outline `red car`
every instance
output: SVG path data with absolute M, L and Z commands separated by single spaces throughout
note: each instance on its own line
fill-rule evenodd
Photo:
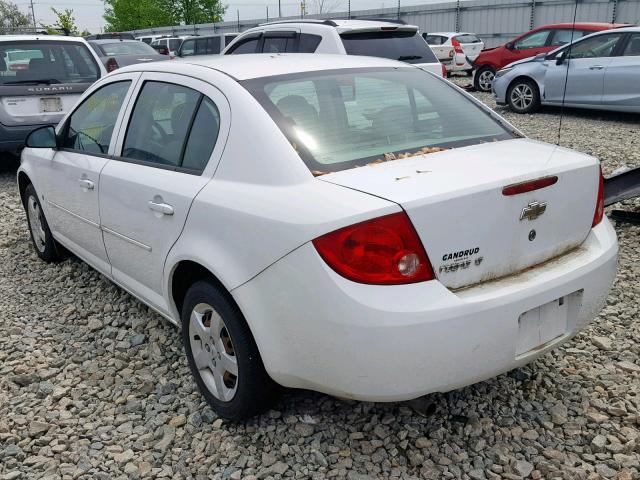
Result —
M 566 23 L 542 26 L 532 30 L 501 46 L 483 50 L 473 63 L 475 68 L 474 81 L 475 90 L 490 91 L 492 82 L 496 71 L 513 62 L 553 50 L 558 47 L 570 42 L 572 38 L 572 31 L 575 30 L 573 40 L 597 31 L 630 26 L 626 24 L 596 23 Z

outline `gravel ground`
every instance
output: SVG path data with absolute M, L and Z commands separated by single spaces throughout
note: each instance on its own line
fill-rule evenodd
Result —
M 241 425 L 222 422 L 203 402 L 191 378 L 176 329 L 80 261 L 72 259 L 51 267 L 38 260 L 28 239 L 27 227 L 14 182 L 15 172 L 0 173 L 0 478 L 132 478 L 141 477 L 249 479 L 262 478 L 346 478 L 353 480 L 380 478 L 590 478 L 640 479 L 640 325 L 637 321 L 640 295 L 640 227 L 616 225 L 621 247 L 618 279 L 605 308 L 593 325 L 561 348 L 526 367 L 461 390 L 402 403 L 382 404 L 348 402 L 309 392 L 288 392 L 274 410 Z M 606 174 L 624 166 L 640 166 L 640 117 L 614 114 L 567 111 L 561 143 L 601 157 Z M 533 116 L 519 116 L 498 110 L 530 136 L 551 142 L 557 139 L 558 110 L 549 110 Z M 494 108 L 489 95 L 477 95 Z M 628 203 L 628 208 L 640 208 L 638 201 Z

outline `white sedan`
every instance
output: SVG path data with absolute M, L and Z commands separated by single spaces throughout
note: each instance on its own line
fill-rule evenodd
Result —
M 62 245 L 171 321 L 180 326 L 189 365 L 204 396 L 222 417 L 241 419 L 265 409 L 276 397 L 279 385 L 317 390 L 341 397 L 374 401 L 396 401 L 459 388 L 525 364 L 570 338 L 596 316 L 605 301 L 616 272 L 617 246 L 615 232 L 603 213 L 602 179 L 597 158 L 525 138 L 496 114 L 447 81 L 408 64 L 376 58 L 335 55 L 246 55 L 184 62 L 162 62 L 124 67 L 97 82 L 56 128 L 45 127 L 30 134 L 17 177 L 36 252 L 45 261 L 58 260 Z

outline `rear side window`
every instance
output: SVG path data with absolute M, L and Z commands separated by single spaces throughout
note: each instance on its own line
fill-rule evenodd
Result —
M 265 37 L 262 52 L 265 53 L 279 53 L 292 52 L 294 47 L 293 46 L 295 39 L 294 37 Z
M 552 34 L 552 37 L 550 43 L 551 46 L 560 46 L 564 45 L 584 36 L 585 32 L 577 30 L 567 29 L 555 29 Z
M 299 36 L 299 40 L 298 53 L 314 53 L 322 40 L 321 36 L 309 34 L 302 34 Z
M 171 167 L 184 169 L 189 173 L 201 173 L 208 161 L 217 140 L 220 124 L 220 117 L 218 109 L 212 101 L 197 91 L 180 85 L 152 81 L 148 81 L 143 86 L 136 101 L 127 130 L 122 152 L 122 157 L 143 162 L 155 166 Z
M 180 166 L 183 145 L 193 116 L 198 106 L 201 94 L 189 88 L 173 84 L 149 81 L 145 83 L 137 99 L 127 131 L 122 153 L 122 157 L 168 166 Z
M 622 54 L 624 56 L 640 56 L 640 34 L 631 34 L 629 40 Z
M 446 37 L 438 35 L 424 35 L 423 37 L 428 44 L 431 45 L 441 45 L 445 43 L 447 39 Z
M 0 80 L 0 85 L 36 84 L 41 83 L 49 84 L 70 83 L 92 83 L 100 77 L 99 69 L 85 44 L 70 42 L 41 41 L 0 42 L 0 59 L 4 59 L 4 65 L 0 64 Z
M 116 120 L 121 107 L 130 85 L 130 81 L 123 81 L 109 84 L 101 88 L 86 98 L 70 117 L 65 130 L 63 141 L 64 148 L 97 154 L 107 154 L 108 152 Z
M 202 172 L 207 164 L 216 143 L 219 132 L 220 122 L 220 117 L 218 109 L 212 101 L 205 97 L 200 105 L 195 117 L 193 123 L 186 146 L 182 163 L 182 167 L 197 172 Z
M 255 53 L 257 49 L 259 41 L 259 37 L 255 37 L 243 40 L 242 40 L 233 46 L 226 54 L 244 54 Z
M 185 40 L 182 45 L 181 48 L 181 55 L 184 56 L 191 56 L 195 54 L 195 40 L 191 39 L 192 40 Z
M 181 41 L 178 39 L 170 39 L 169 42 L 169 49 L 172 51 L 176 51 L 179 49 Z
M 341 37 L 347 54 L 352 55 L 362 55 L 386 58 L 403 61 L 409 63 L 415 64 L 424 63 L 437 63 L 438 61 L 426 42 L 417 32 L 411 31 L 393 31 L 389 32 L 373 32 L 351 33 L 342 34 Z
M 459 43 L 463 44 L 476 43 L 480 43 L 481 41 L 476 35 L 468 34 L 462 34 L 464 35 L 459 35 L 455 37 L 454 37 Z

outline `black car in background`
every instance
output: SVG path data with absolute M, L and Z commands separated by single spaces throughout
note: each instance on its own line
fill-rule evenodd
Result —
M 100 58 L 109 73 L 119 68 L 128 65 L 145 62 L 160 61 L 170 60 L 167 55 L 162 55 L 146 43 L 136 40 L 112 39 L 105 39 L 101 40 L 89 40 L 88 42 Z

